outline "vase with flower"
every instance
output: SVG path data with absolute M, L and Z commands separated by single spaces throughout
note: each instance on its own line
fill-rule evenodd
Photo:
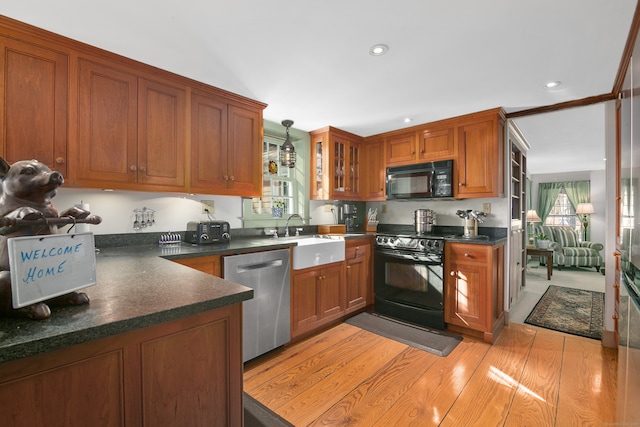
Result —
M 274 200 L 272 203 L 272 209 L 271 207 L 272 213 L 272 217 L 277 218 L 282 218 L 285 206 L 284 201 L 280 200 Z

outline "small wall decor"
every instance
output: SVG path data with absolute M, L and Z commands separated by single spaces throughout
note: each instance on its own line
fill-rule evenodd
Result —
M 282 200 L 274 200 L 272 203 L 272 217 L 276 218 L 280 218 L 283 216 L 285 204 Z
M 278 166 L 276 162 L 272 160 L 268 162 L 270 163 L 269 164 L 268 167 L 269 173 L 274 175 L 277 174 L 278 170 Z

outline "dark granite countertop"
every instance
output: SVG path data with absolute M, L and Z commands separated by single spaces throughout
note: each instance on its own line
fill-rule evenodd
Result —
M 193 315 L 253 298 L 253 289 L 206 274 L 170 261 L 183 258 L 213 255 L 224 255 L 287 248 L 297 244 L 294 238 L 234 238 L 230 243 L 199 246 L 185 243 L 160 247 L 156 244 L 103 248 L 96 256 L 96 270 L 97 284 L 82 290 L 88 294 L 91 300 L 90 305 L 78 307 L 51 307 L 53 313 L 49 319 L 39 321 L 17 318 L 0 318 L 0 363 L 51 351 Z M 375 236 L 365 234 L 356 233 L 340 236 L 346 239 Z
M 206 274 L 159 257 L 160 251 L 157 247 L 115 248 L 104 250 L 96 255 L 96 270 L 97 284 L 82 290 L 90 296 L 90 305 L 75 307 L 52 307 L 52 317 L 40 321 L 18 318 L 0 318 L 0 363 L 5 362 L 147 327 L 242 302 L 253 297 L 253 289 Z

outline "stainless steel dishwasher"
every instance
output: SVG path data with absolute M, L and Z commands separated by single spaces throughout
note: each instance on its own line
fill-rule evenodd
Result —
M 290 341 L 290 261 L 288 249 L 284 249 L 224 257 L 224 279 L 252 288 L 254 292 L 253 299 L 243 302 L 243 361 L 245 362 L 261 355 Z

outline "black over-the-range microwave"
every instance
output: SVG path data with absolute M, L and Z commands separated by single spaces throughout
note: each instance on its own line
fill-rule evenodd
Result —
M 453 160 L 448 160 L 444 161 L 431 162 L 386 168 L 386 200 L 401 199 L 422 199 L 453 198 Z

